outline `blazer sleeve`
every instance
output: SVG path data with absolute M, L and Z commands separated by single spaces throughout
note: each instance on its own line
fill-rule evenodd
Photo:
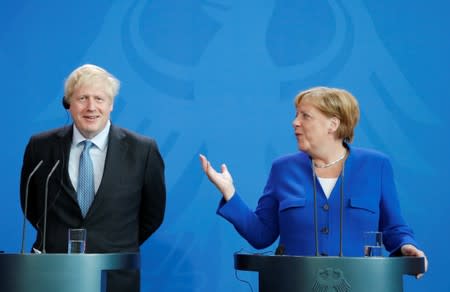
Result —
M 410 244 L 418 246 L 416 241 L 415 241 L 413 232 L 407 225 L 402 216 L 393 174 L 393 170 L 390 161 L 386 158 L 383 163 L 382 170 L 381 185 L 382 195 L 381 193 L 380 212 L 380 229 L 383 233 L 384 243 L 387 250 L 391 252 L 392 255 L 396 255 L 401 247 L 406 244 Z
M 278 238 L 278 225 L 276 224 L 277 218 L 275 213 L 269 210 L 274 210 L 276 203 L 270 197 L 262 196 L 258 203 L 257 211 L 254 212 L 248 208 L 246 204 L 242 200 L 240 196 L 236 193 L 227 203 L 222 199 L 218 209 L 217 214 L 223 217 L 232 224 L 241 236 L 249 242 L 254 248 L 261 249 L 269 246 Z
M 222 199 L 217 210 L 217 214 L 223 217 L 233 225 L 240 235 L 244 238 L 255 248 L 260 249 L 268 247 L 275 242 L 279 235 L 278 216 L 278 202 L 273 194 L 275 192 L 274 187 L 274 168 L 273 166 L 267 183 L 264 190 L 264 193 L 259 200 L 255 211 L 249 209 L 237 193 L 227 202 Z
M 162 224 L 164 216 L 166 203 L 166 196 L 165 177 L 164 172 L 165 168 L 164 163 L 156 143 L 154 140 L 151 140 L 147 158 L 146 161 L 144 183 L 142 190 L 141 205 L 139 215 L 140 224 L 139 225 L 139 245 L 143 244 L 159 227 Z

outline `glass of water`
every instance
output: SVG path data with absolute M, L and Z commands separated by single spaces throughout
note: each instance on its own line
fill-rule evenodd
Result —
M 382 233 L 377 231 L 372 231 L 368 232 L 364 232 L 364 255 L 368 257 L 379 257 L 383 256 L 382 251 L 383 253 L 383 248 Z
M 78 228 L 74 229 L 69 229 L 68 232 L 68 253 L 71 254 L 76 254 L 85 253 L 86 245 L 86 237 L 87 233 L 86 229 Z

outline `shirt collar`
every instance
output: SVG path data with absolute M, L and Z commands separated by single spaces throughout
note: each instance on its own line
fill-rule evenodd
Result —
M 103 130 L 94 137 L 91 139 L 89 139 L 94 145 L 102 151 L 104 151 L 107 145 L 110 127 L 112 123 L 108 120 L 106 125 Z M 74 124 L 73 127 L 73 135 L 72 142 L 73 140 L 73 145 L 77 145 L 81 142 L 85 140 L 87 140 L 81 133 Z

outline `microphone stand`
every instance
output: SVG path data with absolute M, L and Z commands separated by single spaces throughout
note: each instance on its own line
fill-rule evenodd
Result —
M 56 169 L 60 162 L 60 160 L 57 160 L 57 161 L 51 170 L 47 177 L 45 187 L 44 212 L 44 223 L 43 236 L 43 246 L 42 253 L 46 253 L 46 238 L 47 218 L 47 211 L 48 191 L 48 183 L 50 178 Z
M 318 244 L 319 246 L 318 239 L 318 232 L 317 213 L 317 198 L 316 179 L 316 175 L 314 167 L 314 163 L 311 159 L 312 170 L 313 176 L 313 191 L 314 211 L 314 225 L 315 245 L 315 255 L 318 256 L 319 256 L 319 251 Z
M 343 194 L 344 186 L 344 173 L 345 165 L 344 163 L 341 174 L 340 197 L 340 222 L 339 237 L 340 235 L 339 242 L 339 256 L 343 258 L 343 234 L 344 200 L 344 192 Z M 316 177 L 316 173 L 314 167 L 314 163 L 312 162 L 313 185 L 314 219 L 315 246 L 315 255 L 319 257 L 318 244 L 319 246 L 318 239 L 317 206 L 317 196 Z
M 40 167 L 42 165 L 43 161 L 44 160 L 40 160 L 40 162 L 39 162 L 28 176 L 25 190 L 24 215 L 23 219 L 22 234 L 21 254 L 24 254 L 25 241 L 26 235 L 26 219 L 28 207 L 28 199 L 29 185 L 31 178 Z
M 344 176 L 345 162 L 342 167 L 341 178 L 340 197 L 340 245 L 339 256 L 342 257 L 343 257 L 343 231 L 344 203 L 344 191 L 343 193 L 344 187 Z

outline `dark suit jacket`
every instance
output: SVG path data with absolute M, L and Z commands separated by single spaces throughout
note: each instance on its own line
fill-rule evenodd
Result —
M 25 150 L 21 178 L 21 206 L 25 209 L 25 189 L 28 176 L 41 159 L 43 163 L 31 179 L 29 187 L 27 218 L 37 230 L 37 237 L 33 247 L 42 250 L 42 236 L 44 216 L 44 199 L 46 178 L 54 164 L 60 159 L 60 164 L 49 181 L 48 188 L 46 252 L 51 253 L 67 253 L 67 234 L 68 228 L 82 227 L 87 229 L 86 253 L 138 252 L 141 244 L 162 224 L 165 208 L 165 197 L 164 164 L 155 141 L 118 127 L 111 125 L 104 171 L 101 183 L 87 215 L 83 219 L 77 200 L 76 193 L 69 178 L 68 169 L 69 154 L 73 132 L 72 126 L 52 130 L 32 136 Z M 108 292 L 139 291 L 139 273 L 127 272 L 117 272 L 110 276 Z

